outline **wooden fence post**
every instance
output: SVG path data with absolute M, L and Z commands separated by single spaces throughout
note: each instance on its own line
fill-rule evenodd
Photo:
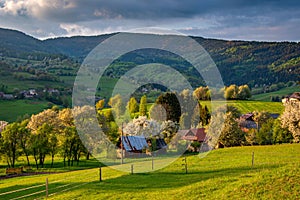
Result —
M 185 173 L 187 174 L 188 172 L 187 161 L 186 156 L 181 160 L 185 163 L 181 164 L 184 165 L 185 169 Z
M 133 164 L 131 164 L 131 174 L 133 174 Z
M 100 165 L 99 170 L 99 181 L 102 182 L 102 167 Z
M 254 152 L 252 152 L 252 167 L 254 167 Z
M 154 159 L 152 154 L 152 170 L 154 170 Z
M 46 189 L 46 198 L 48 198 L 48 178 L 46 178 L 46 185 L 45 183 Z

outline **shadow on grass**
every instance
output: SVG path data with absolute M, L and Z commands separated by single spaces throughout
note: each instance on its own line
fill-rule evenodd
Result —
M 205 181 L 210 179 L 226 177 L 230 176 L 232 178 L 237 180 L 241 178 L 250 177 L 252 176 L 247 173 L 256 172 L 261 170 L 266 169 L 266 166 L 258 166 L 253 168 L 249 167 L 226 168 L 213 170 L 193 171 L 186 174 L 183 172 L 175 172 L 159 171 L 155 172 L 124 175 L 116 178 L 110 179 L 104 179 L 104 183 L 96 183 L 96 185 L 100 186 L 101 190 L 107 190 L 116 191 L 114 190 L 123 191 L 129 191 L 127 190 L 138 191 L 143 188 L 152 189 L 166 189 L 177 188 L 185 186 L 191 185 L 198 182 Z M 277 165 L 269 165 L 267 168 L 269 169 L 275 169 L 281 166 Z
M 107 179 L 105 176 L 105 169 L 103 172 L 103 182 L 95 181 L 91 181 L 85 187 L 89 189 L 102 191 L 121 192 L 129 191 L 134 192 L 141 192 L 142 189 L 147 188 L 147 190 L 174 189 L 190 185 L 211 179 L 221 179 L 224 177 L 230 177 L 230 181 L 234 181 L 243 178 L 252 177 L 249 173 L 256 172 L 266 169 L 267 166 L 257 166 L 255 167 L 233 167 L 217 169 L 192 171 L 187 174 L 180 170 L 171 172 L 166 169 L 148 173 L 128 174 L 114 178 Z M 2 195 L 1 194 L 7 192 L 34 186 L 39 184 L 30 184 L 20 185 L 17 183 L 16 185 L 0 189 L 0 199 L 10 199 L 40 191 L 45 190 L 45 186 L 30 189 L 12 194 Z M 69 182 L 53 183 L 49 182 L 49 194 L 61 191 L 67 189 L 76 190 L 71 188 L 69 188 L 86 182 L 84 181 L 79 182 L 80 177 Z M 32 199 L 38 197 L 45 197 L 45 192 L 40 194 L 31 196 L 27 199 Z M 269 165 L 267 169 L 275 169 L 281 166 L 279 165 Z M 66 184 L 71 184 L 67 186 Z M 96 178 L 92 180 L 98 179 Z

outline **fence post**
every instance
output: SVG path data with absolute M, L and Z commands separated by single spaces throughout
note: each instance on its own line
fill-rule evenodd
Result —
M 131 174 L 133 174 L 133 164 L 131 164 Z
M 254 167 L 254 152 L 252 152 L 252 167 Z
M 186 175 L 188 173 L 187 160 L 185 155 L 185 167 Z
M 102 167 L 100 165 L 99 170 L 99 181 L 102 182 Z
M 154 170 L 154 159 L 152 154 L 152 170 Z
M 188 173 L 187 162 L 186 156 L 181 160 L 185 163 L 181 164 L 184 165 L 185 169 L 185 173 L 187 174 Z
M 48 198 L 48 178 L 46 178 L 46 185 L 45 183 L 46 189 L 46 198 Z

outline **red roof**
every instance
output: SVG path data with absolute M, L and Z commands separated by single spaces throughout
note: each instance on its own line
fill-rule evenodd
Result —
M 187 140 L 193 141 L 204 142 L 206 137 L 205 129 L 203 128 L 193 128 L 195 129 L 186 130 L 186 132 L 184 136 L 183 135 L 182 139 Z

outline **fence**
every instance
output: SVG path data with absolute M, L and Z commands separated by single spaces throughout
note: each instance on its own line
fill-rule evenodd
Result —
M 93 172 L 83 173 L 79 175 L 70 176 L 66 178 L 58 180 L 51 181 L 50 182 L 48 178 L 45 178 L 45 183 L 31 186 L 29 187 L 18 189 L 6 192 L 0 193 L 0 199 L 9 199 L 14 200 L 28 198 L 35 198 L 35 199 L 39 198 L 48 197 L 77 188 L 93 181 L 99 180 L 102 181 L 102 178 L 101 167 L 99 171 L 99 175 L 95 170 L 91 171 Z M 83 183 L 78 184 L 78 180 Z M 62 183 L 59 185 L 57 184 Z
M 235 155 L 227 156 L 225 151 L 222 151 L 220 155 L 218 153 L 212 152 L 212 156 L 208 156 L 202 159 L 195 157 L 184 156 L 176 161 L 166 168 L 161 171 L 162 173 L 165 171 L 169 173 L 171 171 L 177 174 L 179 173 L 186 174 L 192 174 L 210 172 L 217 172 L 222 170 L 229 175 L 236 172 L 242 168 L 242 173 L 246 173 L 259 170 L 263 171 L 264 170 L 274 166 L 279 167 L 290 164 L 292 165 L 299 166 L 300 160 L 300 152 L 294 151 L 289 152 L 288 154 L 283 152 L 261 152 L 258 150 L 255 152 L 240 152 Z M 102 181 L 103 172 L 101 166 L 100 168 L 74 172 L 78 174 L 68 176 L 63 179 L 55 180 L 45 179 L 44 183 L 40 183 L 29 187 L 16 189 L 17 190 L 7 191 L 0 193 L 0 199 L 10 199 L 39 198 L 50 197 L 60 193 L 72 190 L 95 181 Z M 130 174 L 134 174 L 148 170 L 149 172 L 162 168 L 166 162 L 177 158 L 161 157 L 149 157 L 151 158 L 144 159 L 140 162 L 136 162 L 132 159 L 126 159 L 124 164 L 111 167 L 119 170 L 126 171 Z

